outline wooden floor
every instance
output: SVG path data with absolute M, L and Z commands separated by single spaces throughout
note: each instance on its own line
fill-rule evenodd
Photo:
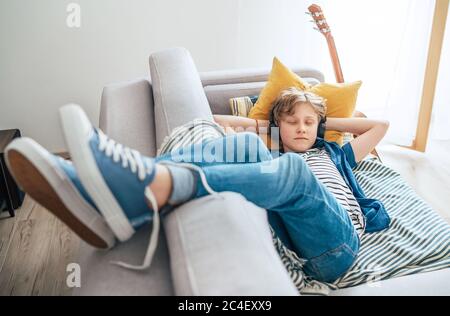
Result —
M 3 213 L 0 222 L 0 295 L 71 295 L 71 290 L 66 285 L 67 272 L 66 268 L 69 263 L 78 262 L 76 257 L 80 243 L 79 239 L 54 217 L 44 209 L 27 197 L 22 208 L 18 210 L 16 218 L 7 218 L 8 213 Z M 450 141 L 442 142 L 435 142 L 430 144 L 427 154 L 422 154 L 392 145 L 379 146 L 378 151 L 384 163 L 398 171 L 415 190 L 423 198 L 450 223 Z
M 80 240 L 63 224 L 47 211 L 30 198 L 26 196 L 23 206 L 18 210 L 15 218 L 10 218 L 8 213 L 4 212 L 0 221 L 0 295 L 71 295 L 71 289 L 66 286 L 66 268 L 68 263 L 75 262 Z

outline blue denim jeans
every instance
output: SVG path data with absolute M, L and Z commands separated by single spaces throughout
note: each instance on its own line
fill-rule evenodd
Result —
M 348 270 L 355 261 L 360 245 L 360 241 L 355 229 L 346 211 L 336 199 L 316 177 L 300 155 L 293 153 L 287 153 L 275 159 L 257 134 L 241 133 L 187 147 L 159 157 L 156 161 L 167 160 L 178 162 L 191 163 L 201 167 L 211 188 L 218 192 L 237 192 L 258 206 L 267 210 L 270 223 L 275 232 L 287 247 L 296 252 L 299 257 L 306 260 L 304 270 L 307 275 L 322 282 L 334 282 Z M 208 194 L 202 183 L 198 181 L 196 198 L 202 197 Z

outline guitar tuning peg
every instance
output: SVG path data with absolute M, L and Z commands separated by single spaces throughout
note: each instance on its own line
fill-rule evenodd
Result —
M 322 33 L 322 31 L 316 27 L 313 28 L 313 29 L 321 33 Z
M 304 13 L 310 16 L 311 16 L 313 15 L 309 12 L 306 12 Z
M 317 23 L 313 20 L 308 21 L 315 24 Z

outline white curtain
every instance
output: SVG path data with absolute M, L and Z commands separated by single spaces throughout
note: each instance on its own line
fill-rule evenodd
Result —
M 372 118 L 385 118 L 390 120 L 392 126 L 383 141 L 407 146 L 412 145 L 416 132 L 431 30 L 435 4 L 435 0 L 238 0 L 239 20 L 237 30 L 238 37 L 237 44 L 236 67 L 254 67 L 260 65 L 268 67 L 272 57 L 276 55 L 285 63 L 289 65 L 299 64 L 319 69 L 325 73 L 326 81 L 335 82 L 335 77 L 326 41 L 323 35 L 313 30 L 314 25 L 307 21 L 312 19 L 304 14 L 310 4 L 317 3 L 322 7 L 334 36 L 344 75 L 346 82 L 363 80 L 356 108 Z M 450 19 L 447 25 L 446 42 L 442 57 L 440 75 L 433 115 L 432 136 L 440 138 L 450 138 L 450 130 L 447 126 L 450 119 L 450 90 L 446 85 L 450 80 Z
M 422 93 L 422 89 L 435 3 L 435 0 L 379 0 L 375 1 L 363 0 L 324 0 L 315 2 L 322 6 L 335 39 L 344 75 L 346 81 L 362 80 L 363 84 L 358 99 L 357 109 L 374 118 L 386 118 L 390 120 L 391 127 L 384 141 L 407 146 L 411 145 L 415 136 Z M 325 68 L 327 82 L 335 80 L 329 56 L 322 55 L 328 59 L 322 61 L 330 66 Z M 447 105 L 446 109 L 447 119 L 449 114 Z
M 433 112 L 430 138 L 440 140 L 450 140 L 450 130 L 449 126 L 450 118 L 450 91 L 449 87 L 450 79 L 450 14 L 449 12 L 445 34 L 444 46 L 443 48 L 439 73 L 438 83 L 436 88 L 436 92 Z

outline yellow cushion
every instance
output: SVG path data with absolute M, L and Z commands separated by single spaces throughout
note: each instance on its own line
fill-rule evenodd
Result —
M 294 87 L 317 94 L 327 100 L 327 117 L 340 118 L 349 118 L 353 116 L 355 110 L 357 97 L 359 89 L 362 85 L 362 81 L 358 81 L 351 83 L 334 84 L 326 83 L 322 83 L 312 87 L 304 80 L 284 65 L 275 57 L 272 70 L 268 82 L 262 91 L 257 103 L 250 112 L 249 117 L 255 119 L 268 120 L 273 103 L 283 90 Z M 327 131 L 325 135 L 325 139 L 330 142 L 336 142 L 342 146 L 343 144 L 343 133 L 335 131 Z
M 269 116 L 272 105 L 282 91 L 292 87 L 296 87 L 302 90 L 305 90 L 310 88 L 309 84 L 281 63 L 278 58 L 274 57 L 272 70 L 267 83 L 261 93 L 257 102 L 250 112 L 249 117 L 253 119 L 267 120 Z
M 326 99 L 327 101 L 327 117 L 336 118 L 352 118 L 355 110 L 358 93 L 363 81 L 357 81 L 352 83 L 344 83 L 340 84 L 336 83 L 331 84 L 329 83 L 322 83 L 311 88 L 308 90 Z M 325 134 L 325 140 L 338 143 L 341 147 L 343 145 L 344 133 L 336 131 L 327 130 Z

